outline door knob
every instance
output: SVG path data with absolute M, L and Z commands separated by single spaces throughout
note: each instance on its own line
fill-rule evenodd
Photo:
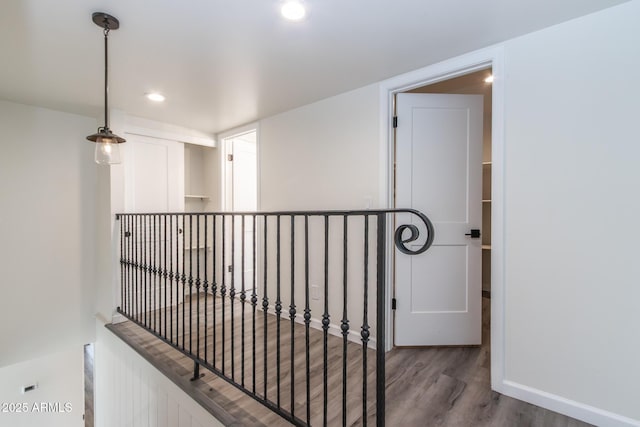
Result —
M 481 234 L 479 229 L 472 229 L 471 228 L 470 233 L 466 233 L 465 236 L 469 236 L 472 238 L 480 238 Z

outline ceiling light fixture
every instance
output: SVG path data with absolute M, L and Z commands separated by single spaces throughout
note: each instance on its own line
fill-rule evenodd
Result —
M 145 94 L 146 98 L 152 101 L 157 102 L 162 102 L 166 100 L 165 96 L 160 93 L 156 92 L 151 92 L 153 93 L 149 93 Z
M 92 14 L 92 19 L 94 23 L 103 29 L 104 41 L 104 126 L 98 128 L 97 133 L 87 136 L 87 140 L 91 141 L 96 143 L 95 150 L 95 162 L 99 164 L 116 164 L 120 162 L 119 144 L 127 141 L 123 138 L 112 133 L 109 127 L 108 90 L 108 35 L 110 30 L 114 30 L 119 28 L 119 22 L 117 18 L 103 12 L 96 12 Z
M 492 75 L 490 75 L 484 79 L 484 82 L 487 83 L 493 83 L 494 79 L 494 76 Z
M 306 11 L 304 5 L 300 1 L 296 0 L 287 0 L 281 8 L 281 13 L 284 18 L 291 21 L 299 21 L 303 19 L 306 15 Z

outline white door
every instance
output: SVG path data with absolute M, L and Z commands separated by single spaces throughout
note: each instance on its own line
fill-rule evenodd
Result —
M 122 147 L 126 150 L 124 159 L 125 173 L 125 212 L 184 212 L 184 144 L 174 141 L 137 135 L 127 134 L 127 143 Z
M 253 131 L 225 139 L 225 145 L 227 157 L 226 162 L 226 210 L 236 212 L 255 212 L 257 208 L 257 131 Z M 244 234 L 242 224 L 242 217 L 238 216 L 234 222 L 234 253 L 233 257 L 234 271 L 234 284 L 235 288 L 241 288 L 243 275 L 245 290 L 253 289 L 253 220 L 251 216 L 245 216 Z M 244 256 L 243 258 L 242 244 L 244 240 Z M 230 257 L 230 247 L 226 255 Z M 227 219 L 229 228 L 231 219 Z
M 125 211 L 131 213 L 175 213 L 184 211 L 184 144 L 170 140 L 127 134 L 127 143 L 123 145 L 124 153 L 125 183 Z M 164 233 L 164 224 L 159 217 L 136 218 L 135 228 L 138 232 L 135 237 L 136 245 L 136 253 L 146 254 L 146 263 L 157 262 L 164 259 L 165 240 L 167 244 L 167 252 L 172 263 L 168 270 L 182 271 L 183 240 L 184 236 L 181 214 L 173 217 L 167 226 L 167 234 Z M 169 304 L 169 298 L 165 298 L 164 282 L 157 280 L 141 293 L 146 293 L 148 310 L 159 308 Z M 172 291 L 176 293 L 172 302 L 177 305 L 182 299 L 182 292 L 177 292 L 175 284 Z M 156 254 L 156 262 L 151 259 L 151 254 Z
M 481 204 L 483 99 L 481 95 L 411 94 L 397 94 L 396 165 L 396 207 L 401 208 L 409 207 L 422 211 L 432 220 L 435 230 L 435 239 L 431 248 L 420 255 L 406 255 L 396 251 L 396 277 L 395 346 L 481 345 L 481 239 L 468 236 L 472 229 L 481 229 Z M 420 227 L 420 222 L 414 215 L 398 215 L 398 225 L 410 221 Z

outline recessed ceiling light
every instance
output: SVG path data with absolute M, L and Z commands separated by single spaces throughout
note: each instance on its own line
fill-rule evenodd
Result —
M 288 20 L 295 21 L 299 21 L 303 19 L 306 15 L 306 11 L 304 5 L 300 1 L 296 0 L 287 0 L 281 8 L 281 13 L 284 18 Z
M 494 79 L 494 76 L 492 75 L 490 75 L 484 79 L 484 82 L 489 83 L 493 83 Z
M 161 102 L 165 101 L 165 96 L 161 94 L 156 92 L 151 92 L 153 93 L 149 93 L 145 94 L 146 98 L 152 101 L 157 102 Z

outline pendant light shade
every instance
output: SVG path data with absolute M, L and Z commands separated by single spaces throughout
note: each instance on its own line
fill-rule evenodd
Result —
M 114 17 L 108 14 L 101 12 L 96 12 L 92 14 L 92 19 L 95 24 L 103 28 L 104 38 L 104 120 L 104 126 L 99 128 L 97 133 L 87 136 L 87 140 L 96 143 L 94 161 L 99 164 L 115 164 L 120 163 L 120 155 L 119 144 L 127 141 L 113 133 L 109 128 L 108 91 L 108 35 L 110 30 L 114 30 L 119 28 L 119 21 Z
M 95 148 L 94 161 L 99 164 L 117 164 L 121 162 L 120 155 L 119 144 L 125 142 L 126 140 L 114 134 L 108 129 L 100 128 L 98 133 L 88 136 L 87 139 L 96 143 Z

